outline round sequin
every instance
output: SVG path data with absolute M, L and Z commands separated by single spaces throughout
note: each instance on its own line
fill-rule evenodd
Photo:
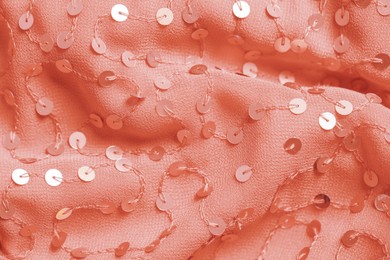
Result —
M 380 2 L 376 4 L 376 7 L 379 14 L 383 16 L 387 16 L 390 15 L 390 0 L 380 0 Z
M 227 141 L 232 144 L 235 145 L 236 145 L 242 142 L 243 140 L 244 135 L 242 129 L 241 129 L 237 127 L 232 127 L 227 130 Z
M 185 173 L 186 173 L 187 167 L 185 162 L 181 161 L 178 161 L 171 164 L 168 169 L 168 172 L 171 176 L 176 177 L 181 175 Z
M 380 60 L 380 62 L 373 62 L 372 64 L 376 69 L 383 70 L 387 69 L 390 65 L 390 56 L 386 54 L 382 53 L 375 55 L 375 58 Z
M 107 48 L 104 42 L 101 38 L 97 37 L 92 39 L 91 46 L 95 53 L 100 54 L 104 54 L 106 52 Z
M 14 106 L 15 104 L 15 97 L 12 91 L 8 89 L 5 89 L 3 93 L 4 95 L 5 102 L 10 106 Z
M 199 64 L 192 66 L 189 71 L 189 73 L 195 75 L 199 75 L 204 74 L 207 70 L 207 66 L 203 64 Z
M 199 17 L 199 15 L 196 11 L 191 8 L 185 8 L 182 12 L 182 18 L 184 21 L 185 22 L 189 24 L 192 24 L 198 21 Z
M 123 172 L 129 172 L 132 168 L 132 163 L 130 159 L 126 158 L 120 158 L 115 161 L 115 167 L 118 171 Z
M 297 259 L 298 260 L 306 260 L 310 252 L 310 248 L 309 247 L 305 247 L 301 249 L 298 254 Z
M 360 136 L 359 136 L 354 133 L 352 133 L 343 138 L 343 142 L 345 149 L 352 152 L 358 150 L 361 145 L 361 140 Z
M 231 35 L 229 36 L 228 36 L 227 40 L 229 44 L 234 45 L 243 45 L 245 42 L 243 38 L 239 35 Z
M 73 210 L 69 208 L 64 208 L 60 210 L 56 213 L 56 219 L 62 221 L 60 220 L 64 220 L 70 217 L 73 212 Z
M 211 107 L 211 102 L 207 99 L 209 98 L 203 97 L 199 97 L 196 104 L 196 110 L 201 114 L 205 114 L 209 112 Z
M 360 195 L 354 197 L 351 201 L 349 208 L 352 213 L 358 213 L 362 211 L 364 209 L 365 205 L 365 200 L 364 196 Z
M 111 160 L 115 161 L 121 158 L 122 158 L 123 154 L 123 150 L 118 147 L 113 145 L 108 147 L 107 148 L 105 152 L 106 157 Z
M 77 259 L 82 259 L 87 257 L 88 255 L 89 254 L 87 249 L 83 247 L 79 248 L 74 249 L 70 252 L 71 256 Z
M 80 14 L 83 9 L 83 5 L 82 0 L 73 0 L 68 4 L 67 9 L 67 11 L 70 16 L 76 16 Z
M 52 38 L 47 34 L 41 35 L 39 45 L 42 51 L 46 53 L 50 52 L 52 50 L 54 46 L 54 42 Z
M 302 142 L 297 138 L 291 138 L 287 140 L 284 145 L 284 150 L 288 153 L 293 155 L 298 153 L 300 150 L 302 146 Z
M 290 110 L 292 113 L 297 115 L 302 114 L 306 111 L 307 107 L 307 104 L 305 100 L 299 98 L 295 98 L 290 101 L 289 106 Z
M 111 214 L 116 210 L 116 206 L 115 204 L 111 202 L 106 202 L 108 203 L 103 203 L 98 206 L 100 211 L 104 214 L 107 215 Z
M 23 169 L 15 169 L 12 173 L 12 179 L 15 184 L 20 185 L 25 185 L 29 182 L 30 178 L 30 177 L 27 171 Z
M 127 20 L 129 13 L 127 7 L 121 4 L 117 4 L 113 6 L 111 10 L 111 16 L 115 21 L 119 22 L 123 22 Z
M 377 186 L 379 182 L 378 176 L 377 175 L 374 171 L 370 170 L 366 170 L 363 175 L 363 180 L 366 185 L 371 188 L 373 188 Z
M 292 216 L 289 215 L 285 215 L 283 216 L 279 219 L 278 224 L 280 227 L 285 229 L 293 227 L 295 224 L 295 218 Z
M 136 209 L 137 203 L 131 200 L 131 198 L 125 198 L 127 199 L 122 200 L 121 204 L 121 208 L 123 212 L 129 213 L 135 210 Z
M 335 14 L 335 22 L 340 26 L 346 26 L 349 22 L 350 18 L 350 14 L 347 10 L 339 9 L 338 9 Z
M 336 123 L 337 123 L 336 118 L 332 113 L 328 112 L 323 112 L 319 117 L 319 123 L 322 129 L 327 130 L 331 130 L 335 127 Z
M 124 256 L 127 252 L 130 246 L 130 243 L 128 242 L 124 242 L 122 243 L 117 247 L 117 249 L 116 247 L 114 252 L 116 257 L 120 257 Z
M 58 186 L 62 183 L 63 179 L 62 173 L 59 170 L 55 169 L 51 169 L 47 171 L 45 175 L 45 180 L 48 185 L 53 187 Z
M 244 55 L 244 59 L 248 61 L 255 61 L 259 59 L 262 55 L 261 51 L 253 50 L 249 51 L 247 51 Z
M 390 196 L 386 194 L 380 194 L 375 198 L 374 203 L 374 205 L 377 210 L 383 212 L 389 212 L 390 210 Z
M 190 131 L 185 129 L 183 129 L 178 131 L 176 136 L 178 141 L 183 145 L 190 145 L 192 143 L 192 139 L 193 139 L 192 135 Z
M 311 238 L 313 238 L 317 236 L 320 233 L 321 229 L 321 224 L 318 220 L 314 220 L 308 224 L 306 230 L 307 235 Z
M 0 218 L 6 220 L 11 219 L 15 213 L 15 207 L 7 201 L 1 201 L 0 204 Z
M 308 25 L 315 31 L 317 31 L 323 26 L 325 22 L 323 16 L 320 14 L 314 14 L 310 16 L 308 20 Z
M 344 234 L 341 239 L 342 244 L 346 247 L 351 247 L 357 242 L 359 233 L 355 231 L 351 230 L 350 230 L 345 233 Z
M 156 18 L 157 22 L 161 25 L 166 26 L 172 23 L 174 17 L 173 13 L 171 9 L 167 8 L 164 7 L 159 9 L 156 14 Z
M 208 121 L 203 125 L 201 133 L 202 133 L 202 135 L 205 139 L 209 139 L 210 138 L 214 135 L 216 130 L 216 126 L 215 122 L 211 121 Z
M 67 49 L 71 47 L 75 40 L 71 32 L 67 31 L 63 31 L 65 32 L 60 32 L 57 37 L 57 46 L 61 49 Z
M 282 13 L 281 8 L 277 5 L 273 3 L 269 3 L 266 8 L 266 10 L 268 14 L 269 15 L 274 18 L 278 18 L 280 17 Z
M 258 103 L 254 103 L 249 106 L 249 114 L 250 118 L 256 121 L 261 120 L 266 116 L 266 111 L 262 106 L 262 105 Z
M 217 217 L 209 220 L 209 223 L 208 228 L 211 234 L 215 235 L 216 236 L 221 236 L 225 231 L 227 226 L 225 222 L 222 218 Z
M 251 177 L 253 173 L 252 168 L 250 166 L 246 165 L 241 165 L 243 166 L 238 167 L 236 171 L 235 176 L 237 181 L 243 183 L 248 181 Z
M 324 209 L 330 206 L 330 199 L 327 195 L 323 194 L 316 195 L 313 202 L 316 208 L 320 209 Z
M 335 39 L 333 47 L 336 52 L 341 54 L 346 52 L 349 49 L 350 43 L 349 39 L 345 36 L 340 36 Z
M 295 77 L 294 73 L 293 73 L 289 71 L 282 71 L 279 75 L 279 77 L 278 78 L 280 83 L 284 85 L 286 83 L 291 83 L 295 82 Z
M 3 136 L 2 140 L 2 144 L 5 149 L 10 150 L 14 150 L 18 147 L 20 143 L 20 139 L 16 133 L 14 132 L 10 132 L 10 133 Z
M 54 249 L 58 249 L 62 247 L 65 242 L 67 237 L 67 233 L 60 231 L 59 232 L 55 232 L 57 233 L 53 236 L 51 243 L 51 245 Z
M 247 62 L 243 64 L 242 70 L 243 74 L 251 78 L 256 78 L 258 73 L 258 70 L 257 65 L 251 62 Z
M 244 1 L 236 1 L 233 5 L 233 14 L 238 18 L 242 19 L 248 17 L 248 16 L 250 13 L 250 7 L 248 3 Z
M 316 160 L 315 165 L 314 164 L 316 170 L 320 173 L 324 174 L 329 172 L 331 166 L 332 158 L 325 156 L 321 156 Z
M 281 37 L 277 39 L 276 39 L 274 43 L 274 46 L 275 50 L 281 53 L 284 53 L 290 50 L 291 46 L 291 42 L 289 38 L 287 37 Z
M 69 144 L 71 147 L 71 148 L 75 149 L 75 150 L 84 148 L 87 140 L 85 134 L 81 132 L 75 132 L 71 134 L 69 138 Z
M 355 0 L 354 3 L 358 6 L 364 8 L 368 7 L 370 4 L 372 0 Z
M 122 128 L 123 126 L 123 122 L 122 118 L 117 115 L 113 114 L 111 115 L 109 115 L 105 120 L 106 123 L 109 128 L 114 130 L 118 130 Z
M 98 77 L 98 82 L 101 87 L 109 87 L 116 79 L 115 73 L 111 71 L 103 71 Z
M 134 67 L 136 64 L 136 59 L 134 58 L 134 54 L 130 51 L 124 51 L 121 56 L 121 60 L 124 65 L 128 67 Z
M 303 53 L 307 50 L 308 46 L 307 42 L 303 39 L 294 39 L 291 43 L 291 50 L 295 53 Z
M 202 40 L 204 39 L 208 36 L 209 32 L 205 29 L 201 28 L 196 30 L 191 34 L 191 38 L 195 40 Z
M 370 102 L 380 104 L 382 103 L 382 99 L 379 96 L 374 93 L 368 93 L 367 92 L 366 97 Z
M 49 145 L 46 150 L 48 154 L 52 155 L 53 156 L 57 156 L 61 155 L 64 151 L 64 145 L 59 143 L 54 143 L 50 145 Z
M 157 196 L 156 202 L 156 206 L 159 210 L 164 211 L 170 210 L 173 206 L 173 202 L 172 198 L 168 195 L 164 193 L 165 194 L 161 194 L 161 196 Z
M 99 115 L 95 114 L 90 114 L 89 117 L 89 122 L 94 126 L 97 128 L 103 128 L 104 125 L 103 122 L 102 118 Z
M 44 116 L 46 116 L 52 113 L 54 106 L 53 102 L 47 98 L 40 98 L 36 104 L 36 111 L 39 115 Z
M 213 186 L 207 183 L 208 184 L 205 184 L 201 189 L 200 188 L 196 194 L 197 197 L 200 198 L 204 198 L 210 195 L 213 191 Z
M 333 71 L 338 71 L 341 67 L 341 63 L 339 59 L 329 58 L 327 58 L 323 60 L 323 66 L 327 68 L 328 70 Z
M 159 146 L 152 148 L 148 154 L 150 160 L 155 161 L 160 161 L 163 157 L 165 153 L 165 149 L 163 147 Z
M 156 111 L 158 115 L 162 117 L 166 117 L 170 115 L 172 112 L 173 108 L 173 104 L 168 100 L 161 100 L 157 103 L 156 107 Z
M 339 100 L 335 106 L 336 112 L 341 115 L 346 116 L 352 113 L 353 109 L 353 107 L 352 103 L 346 100 Z
M 171 83 L 170 80 L 163 76 L 159 76 L 154 79 L 154 86 L 159 89 L 164 90 L 166 90 L 170 88 L 171 87 Z
M 57 60 L 55 64 L 57 69 L 62 72 L 65 73 L 69 73 L 73 71 L 73 68 L 71 64 L 68 60 L 64 59 L 60 60 Z
M 34 22 L 34 18 L 32 14 L 29 11 L 25 13 L 19 18 L 19 25 L 20 29 L 25 30 L 29 30 L 32 26 Z
M 152 51 L 148 53 L 146 57 L 146 61 L 147 65 L 151 67 L 152 68 L 156 68 L 159 64 L 161 61 L 161 57 L 159 53 L 155 51 Z
M 85 182 L 89 182 L 95 179 L 95 172 L 91 167 L 87 166 L 83 166 L 78 169 L 78 176 L 81 180 Z

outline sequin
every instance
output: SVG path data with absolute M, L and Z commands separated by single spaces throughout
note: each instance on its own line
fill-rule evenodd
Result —
M 371 102 L 375 103 L 380 104 L 382 103 L 382 99 L 377 95 L 373 93 L 367 93 L 366 96 L 367 99 Z
M 234 45 L 243 45 L 245 42 L 243 38 L 239 35 L 231 35 L 229 36 L 228 36 L 227 40 L 229 44 Z
M 70 217 L 73 212 L 73 210 L 69 208 L 64 208 L 60 210 L 56 213 L 56 219 L 62 221 L 60 220 L 64 220 Z
M 155 51 L 151 51 L 153 52 L 149 52 L 146 57 L 146 63 L 152 68 L 156 68 L 159 64 L 161 60 L 161 57 L 159 53 Z
M 249 114 L 250 118 L 256 121 L 263 119 L 266 115 L 266 110 L 261 106 L 262 105 L 258 103 L 254 103 L 249 106 Z
M 320 233 L 321 229 L 321 223 L 317 220 L 313 220 L 312 222 L 307 225 L 306 231 L 307 235 L 311 238 L 314 238 Z
M 3 200 L 3 201 L 0 202 L 0 217 L 1 219 L 6 220 L 11 219 L 15 213 L 15 207 L 11 204 L 8 202 Z
M 237 127 L 232 127 L 227 130 L 227 141 L 232 144 L 235 145 L 236 145 L 242 142 L 243 140 L 244 135 L 242 129 L 241 129 Z
M 266 7 L 266 10 L 268 14 L 269 15 L 274 18 L 278 18 L 280 17 L 282 13 L 281 8 L 277 5 L 273 3 L 269 3 Z
M 369 6 L 372 0 L 356 0 L 354 1 L 356 5 L 360 7 L 365 8 Z
M 111 10 L 111 16 L 115 21 L 119 22 L 123 22 L 127 20 L 129 13 L 127 7 L 121 4 L 117 4 L 113 6 Z
M 20 144 L 20 139 L 16 133 L 14 132 L 10 132 L 10 133 L 3 136 L 2 143 L 4 148 L 8 150 L 15 150 Z
M 383 16 L 387 16 L 390 15 L 390 0 L 379 0 L 381 1 L 377 3 L 376 6 L 378 13 Z
M 104 125 L 103 122 L 102 118 L 99 115 L 95 114 L 90 114 L 89 117 L 89 121 L 94 127 L 99 128 L 103 128 Z
M 117 247 L 117 249 L 116 247 L 114 252 L 116 257 L 120 257 L 124 256 L 127 252 L 130 246 L 130 243 L 128 242 L 124 242 L 122 243 Z
M 163 157 L 165 153 L 165 149 L 164 148 L 160 146 L 155 146 L 157 147 L 152 148 L 150 152 L 148 154 L 150 160 L 155 161 L 160 161 Z
M 173 163 L 169 166 L 168 171 L 169 175 L 175 177 L 179 176 L 185 173 L 187 168 L 186 163 L 182 161 L 178 161 Z
M 71 134 L 69 138 L 69 144 L 71 147 L 71 148 L 75 149 L 75 150 L 84 148 L 87 140 L 85 134 L 81 132 L 75 132 Z
M 170 115 L 173 109 L 173 105 L 169 100 L 165 100 L 163 99 L 158 102 L 156 106 L 156 111 L 158 115 L 162 117 L 166 117 Z
M 346 26 L 349 22 L 350 18 L 350 14 L 347 10 L 339 9 L 338 9 L 335 14 L 335 22 L 340 26 Z
M 340 36 L 335 39 L 333 47 L 336 52 L 341 54 L 346 52 L 349 49 L 350 43 L 349 39 L 345 36 Z
M 191 144 L 193 139 L 192 135 L 190 131 L 186 129 L 183 129 L 178 131 L 176 136 L 178 141 L 183 145 L 189 145 Z
M 130 159 L 126 158 L 120 158 L 115 161 L 115 167 L 118 171 L 123 172 L 129 172 L 132 167 L 132 163 Z
M 354 197 L 351 201 L 349 208 L 352 213 L 358 213 L 362 211 L 364 209 L 365 205 L 365 200 L 364 196 L 360 195 Z
M 196 30 L 191 34 L 191 38 L 195 40 L 202 40 L 204 39 L 208 36 L 209 32 L 205 29 L 201 28 Z
M 38 231 L 38 230 L 37 226 L 33 225 L 26 225 L 22 227 L 19 232 L 19 235 L 23 237 L 31 237 L 33 234 L 34 233 Z
M 92 39 L 91 45 L 93 50 L 98 54 L 104 54 L 106 52 L 107 48 L 104 42 L 101 38 L 97 37 L 96 37 Z
M 297 138 L 291 138 L 287 140 L 284 145 L 284 150 L 288 153 L 293 155 L 298 153 L 301 149 L 302 145 L 302 142 Z
M 323 26 L 325 22 L 323 16 L 320 14 L 314 14 L 310 16 L 308 20 L 308 24 L 314 31 L 318 31 Z
M 245 219 L 252 217 L 252 216 L 254 213 L 254 208 L 246 208 L 242 210 L 241 210 L 237 216 L 237 218 L 242 220 Z
M 18 25 L 19 24 L 20 29 L 25 30 L 29 30 L 32 26 L 34 22 L 34 17 L 29 11 L 25 13 L 20 17 L 19 21 Z
M 295 224 L 295 218 L 293 216 L 287 215 L 282 216 L 279 220 L 278 223 L 278 225 L 282 228 L 287 229 L 293 227 Z
M 4 93 L 4 98 L 6 103 L 10 106 L 14 106 L 15 104 L 15 97 L 12 91 L 8 89 L 5 89 L 3 95 Z
M 358 239 L 358 235 L 359 233 L 355 231 L 351 230 L 349 230 L 342 236 L 341 241 L 344 246 L 348 248 L 353 246 L 357 241 Z
M 376 69 L 383 70 L 387 69 L 390 65 L 390 59 L 389 55 L 382 53 L 375 55 L 375 58 L 381 60 L 381 62 L 373 62 L 372 64 Z M 389 3 L 389 7 L 390 9 L 390 5 Z
M 345 149 L 352 152 L 358 150 L 361 145 L 361 140 L 360 136 L 359 136 L 354 133 L 352 133 L 345 137 L 344 136 L 343 142 Z
M 258 70 L 257 65 L 251 62 L 247 62 L 243 64 L 242 70 L 243 74 L 251 78 L 256 78 L 258 73 Z
M 110 71 L 103 71 L 98 77 L 98 82 L 101 87 L 108 87 L 116 80 L 116 76 L 114 72 Z
M 64 145 L 62 144 L 56 143 L 52 143 L 54 144 L 49 145 L 46 150 L 47 153 L 53 156 L 57 156 L 61 155 L 64 151 Z
M 291 43 L 291 50 L 295 53 L 302 53 L 306 51 L 308 47 L 308 45 L 304 39 L 294 39 Z
M 111 115 L 109 115 L 105 120 L 106 123 L 109 128 L 114 130 L 118 130 L 122 128 L 123 126 L 123 122 L 122 118 L 117 115 L 113 114 Z
M 308 93 L 312 94 L 317 95 L 321 94 L 325 92 L 325 89 L 323 88 L 318 87 L 315 87 L 308 89 Z
M 39 115 L 44 116 L 46 116 L 52 113 L 54 106 L 53 102 L 47 98 L 40 98 L 36 104 L 36 111 Z
M 165 194 L 161 194 L 161 198 L 160 196 L 157 196 L 156 202 L 156 206 L 159 210 L 164 211 L 170 210 L 173 206 L 173 202 L 172 198 L 168 195 L 164 193 Z
M 60 32 L 57 37 L 57 46 L 61 49 L 67 49 L 71 47 L 75 40 L 71 32 L 65 31 L 64 32 Z
M 54 187 L 58 186 L 62 183 L 63 179 L 62 173 L 59 170 L 55 169 L 51 169 L 47 171 L 45 175 L 45 180 L 48 185 Z
M 201 114 L 205 114 L 209 112 L 211 107 L 211 102 L 206 98 L 208 97 L 200 97 L 197 101 L 196 106 L 196 110 Z
M 278 197 L 275 198 L 275 199 L 270 206 L 270 207 L 269 211 L 273 214 L 277 212 L 278 210 L 279 212 L 279 205 L 281 201 L 282 200 Z
M 383 212 L 389 212 L 390 210 L 390 196 L 386 194 L 380 194 L 375 198 L 374 203 L 374 205 L 377 210 Z
M 118 147 L 113 145 L 108 147 L 107 148 L 105 152 L 106 157 L 111 160 L 115 161 L 121 158 L 122 158 L 123 154 L 123 150 Z
M 305 100 L 299 98 L 295 98 L 291 100 L 289 104 L 290 110 L 292 113 L 297 115 L 302 114 L 306 111 L 307 107 L 307 104 Z
M 43 67 L 41 63 L 37 63 L 39 64 L 31 64 L 27 66 L 26 73 L 29 77 L 33 77 L 39 75 L 43 72 Z
M 30 177 L 27 171 L 23 169 L 15 169 L 12 173 L 12 179 L 15 184 L 20 185 L 25 185 L 29 182 L 30 178 Z
M 215 135 L 216 130 L 216 126 L 215 122 L 211 121 L 208 121 L 203 125 L 201 133 L 202 133 L 203 138 L 208 139 Z
M 222 218 L 216 217 L 211 219 L 210 218 L 208 228 L 211 234 L 212 234 L 215 236 L 221 236 L 225 231 L 227 226 L 225 222 Z
M 95 172 L 91 167 L 87 166 L 83 166 L 78 169 L 78 176 L 82 181 L 86 182 L 90 182 L 95 179 Z
M 189 24 L 192 24 L 198 21 L 199 17 L 199 16 L 198 12 L 197 12 L 191 8 L 185 8 L 182 12 L 182 18 L 184 21 L 185 22 Z
M 346 116 L 352 113 L 353 109 L 353 107 L 352 103 L 346 100 L 339 100 L 335 106 L 336 112 L 341 115 Z
M 331 130 L 335 127 L 337 122 L 335 117 L 332 113 L 328 112 L 323 112 L 319 117 L 319 123 L 322 129 L 327 130 Z
M 306 260 L 310 252 L 310 248 L 309 247 L 305 247 L 301 249 L 298 254 L 297 259 L 298 260 Z
M 99 206 L 99 210 L 104 214 L 108 215 L 113 213 L 116 209 L 116 205 L 114 203 L 108 202 L 106 203 L 100 204 Z
M 77 259 L 83 259 L 87 257 L 88 255 L 88 250 L 86 248 L 82 247 L 74 249 L 70 252 L 70 253 L 72 257 L 76 258 Z
M 73 68 L 71 64 L 68 60 L 64 59 L 60 60 L 57 60 L 55 64 L 57 69 L 62 72 L 65 73 L 69 73 L 73 71 Z
M 73 0 L 68 4 L 67 9 L 67 11 L 70 16 L 76 16 L 80 14 L 83 9 L 83 5 L 82 0 Z
M 134 58 L 134 54 L 130 51 L 124 51 L 121 56 L 121 60 L 124 65 L 128 67 L 134 67 L 136 64 L 136 59 Z
M 144 253 L 149 253 L 153 252 L 160 243 L 160 240 L 156 240 L 152 242 L 152 243 L 145 247 L 144 251 L 146 252 Z
M 331 165 L 332 159 L 330 157 L 324 156 L 320 156 L 316 161 L 314 166 L 315 170 L 316 170 L 320 173 L 324 174 L 329 172 Z
M 65 242 L 67 238 L 67 233 L 60 231 L 55 235 L 54 235 L 51 242 L 51 246 L 55 249 L 58 249 L 62 247 Z
M 199 198 L 204 198 L 210 195 L 213 191 L 213 187 L 212 185 L 207 183 L 208 184 L 205 184 L 202 188 L 197 191 L 196 196 Z
M 197 75 L 204 74 L 207 70 L 207 66 L 203 64 L 198 64 L 193 66 L 192 66 L 189 71 L 190 74 Z
M 171 87 L 171 83 L 170 80 L 163 76 L 159 76 L 155 78 L 154 82 L 154 86 L 159 89 L 162 90 L 166 90 L 170 88 Z
M 137 205 L 137 203 L 133 201 L 131 201 L 131 198 L 127 198 L 123 200 L 122 200 L 121 204 L 121 208 L 123 212 L 129 213 L 135 210 Z
M 278 78 L 280 83 L 284 85 L 286 83 L 292 82 L 291 83 L 295 82 L 295 76 L 292 72 L 288 71 L 283 71 L 280 73 Z
M 173 13 L 171 9 L 167 8 L 164 7 L 159 9 L 156 14 L 156 18 L 157 22 L 161 25 L 166 26 L 172 23 L 174 17 Z
M 366 185 L 371 188 L 373 188 L 377 186 L 379 182 L 378 176 L 377 175 L 374 171 L 370 170 L 366 170 L 363 175 L 363 180 Z
M 244 55 L 244 59 L 248 61 L 255 61 L 259 59 L 262 55 L 261 51 L 253 50 L 249 51 L 247 51 Z
M 242 19 L 248 17 L 248 16 L 250 13 L 250 7 L 248 3 L 244 1 L 236 1 L 233 5 L 233 14 L 238 18 Z
M 243 183 L 248 181 L 251 177 L 253 173 L 252 168 L 250 166 L 246 165 L 241 165 L 241 166 L 237 168 L 235 175 L 237 181 Z
M 47 34 L 45 34 L 40 37 L 40 41 L 39 45 L 40 47 L 43 52 L 48 53 L 52 50 L 54 46 L 54 42 L 52 38 Z
M 313 202 L 316 208 L 320 209 L 324 209 L 330 206 L 330 199 L 327 195 L 323 194 L 320 194 L 315 197 Z
M 274 43 L 274 46 L 275 50 L 281 53 L 284 53 L 291 49 L 291 43 L 289 38 L 284 36 L 277 39 L 276 40 Z

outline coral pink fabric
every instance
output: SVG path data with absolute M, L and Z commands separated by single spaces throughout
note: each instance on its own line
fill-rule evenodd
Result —
M 203 44 L 191 38 L 195 26 L 184 23 L 180 15 L 187 1 L 118 1 L 128 6 L 132 18 L 120 24 L 108 16 L 99 23 L 99 37 L 103 39 L 107 47 L 106 55 L 98 55 L 90 48 L 98 16 L 109 14 L 116 1 L 83 1 L 84 9 L 78 17 L 74 33 L 75 41 L 69 49 L 62 50 L 55 46 L 50 53 L 42 52 L 37 41 L 45 32 L 55 40 L 60 31 L 71 30 L 72 20 L 65 11 L 70 1 L 35 1 L 32 11 L 34 23 L 29 35 L 18 27 L 19 17 L 29 9 L 29 0 L 1 0 L 1 69 L 0 88 L 3 94 L 7 88 L 14 93 L 17 107 L 8 106 L 3 98 L 0 103 L 1 135 L 6 137 L 16 124 L 21 143 L 13 153 L 0 146 L 1 192 L 8 191 L 8 202 L 15 207 L 14 217 L 26 224 L 35 225 L 37 229 L 32 238 L 21 236 L 18 221 L 0 220 L 1 255 L 8 258 L 23 257 L 30 259 L 70 259 L 70 249 L 84 247 L 95 254 L 87 256 L 92 259 L 114 259 L 113 249 L 127 240 L 134 249 L 123 258 L 171 259 L 256 259 L 264 249 L 264 259 L 293 259 L 305 247 L 311 247 L 308 259 L 331 259 L 338 255 L 340 259 L 389 259 L 390 217 L 374 208 L 375 196 L 388 192 L 390 181 L 390 145 L 386 142 L 384 130 L 390 127 L 390 110 L 385 106 L 374 102 L 365 96 L 365 92 L 374 92 L 381 96 L 385 105 L 390 105 L 389 96 L 390 69 L 378 70 L 367 60 L 380 53 L 390 54 L 389 33 L 389 17 L 378 15 L 374 2 L 366 8 L 359 8 L 351 1 L 348 6 L 352 21 L 342 30 L 352 43 L 349 50 L 338 57 L 341 67 L 335 71 L 329 70 L 328 61 L 337 58 L 332 46 L 341 29 L 334 23 L 334 13 L 341 6 L 340 1 L 329 1 L 324 9 L 325 25 L 317 32 L 311 31 L 306 40 L 309 46 L 305 53 L 297 54 L 291 51 L 281 54 L 274 50 L 274 41 L 279 35 L 274 22 L 264 11 L 269 1 L 247 1 L 251 7 L 251 15 L 239 21 L 232 14 L 233 0 L 191 1 L 191 7 L 199 13 L 198 28 L 206 28 L 209 33 Z M 241 229 L 232 240 L 213 237 L 201 216 L 201 200 L 194 197 L 203 184 L 201 178 L 195 174 L 187 174 L 174 178 L 165 178 L 163 189 L 173 199 L 173 223 L 178 227 L 149 254 L 141 250 L 152 243 L 170 224 L 167 215 L 155 207 L 160 183 L 170 164 L 181 160 L 207 174 L 214 190 L 204 201 L 204 215 L 207 220 L 219 216 L 229 225 L 242 209 L 253 208 L 254 214 L 244 221 Z M 140 182 L 133 173 L 120 173 L 103 154 L 109 145 L 116 145 L 124 150 L 147 151 L 158 145 L 171 152 L 155 163 L 145 153 L 125 155 L 145 177 L 145 192 L 132 213 L 121 212 L 119 205 L 124 198 L 137 196 Z M 278 1 L 283 11 L 279 22 L 290 39 L 303 37 L 309 16 L 318 12 L 319 1 Z M 35 109 L 36 103 L 28 93 L 25 78 L 29 65 L 42 63 L 43 73 L 29 79 L 28 86 L 38 97 L 47 97 L 54 102 L 53 114 L 60 124 L 65 150 L 59 157 L 47 156 L 45 150 L 56 138 L 53 120 L 38 115 Z M 69 234 L 62 250 L 53 251 L 50 247 L 56 214 L 61 208 L 94 205 L 111 201 L 118 207 L 113 214 L 105 215 L 95 209 L 79 209 L 65 220 L 58 222 L 58 229 Z M 345 149 L 342 138 L 319 127 L 319 115 L 330 111 L 362 140 L 357 155 Z M 206 93 L 211 78 L 214 87 L 210 111 L 204 117 L 215 122 L 219 136 L 206 139 L 201 136 L 202 124 L 195 106 L 198 99 Z M 297 116 L 286 109 L 268 111 L 263 119 L 254 122 L 248 115 L 249 106 L 257 102 L 263 107 L 286 107 L 293 98 L 302 98 L 307 95 L 307 110 Z M 119 79 L 108 88 L 99 87 L 97 78 L 102 71 L 111 71 L 135 81 L 146 98 L 134 109 L 127 103 L 135 84 Z M 313 245 L 304 225 L 295 225 L 288 229 L 279 228 L 270 236 L 279 219 L 287 214 L 306 223 L 316 220 L 321 222 L 321 230 Z M 334 101 L 347 100 L 360 109 L 347 116 L 336 115 L 335 105 L 319 95 L 307 94 L 307 90 L 318 85 L 325 90 L 325 94 Z M 337 153 L 327 174 L 316 173 L 313 169 L 300 174 L 286 186 L 279 188 L 286 179 L 299 170 L 312 168 L 319 156 L 331 156 Z M 116 131 L 106 126 L 100 129 L 87 122 L 92 112 L 104 118 L 111 114 L 120 115 L 125 126 Z M 259 71 L 256 79 L 239 75 L 244 61 L 244 53 L 250 50 L 261 50 L 261 57 L 255 62 Z M 310 203 L 317 194 L 327 194 L 332 202 L 329 208 L 320 210 L 310 206 L 289 212 L 288 208 Z M 158 9 L 169 5 L 175 15 L 172 24 L 164 27 L 153 20 Z M 69 147 L 68 138 L 74 131 L 81 131 L 87 136 L 87 144 L 81 153 Z M 61 171 L 67 181 L 56 187 L 47 186 L 43 177 L 46 171 L 53 168 Z M 26 186 L 11 185 L 11 174 L 16 168 L 23 168 L 33 176 Z M 159 116 L 156 112 L 157 97 L 172 101 L 175 118 Z M 373 236 L 361 236 L 356 244 L 347 249 L 339 240 L 349 229 Z M 77 174 L 79 167 L 97 165 L 95 180 L 87 183 L 78 180 Z M 224 137 L 231 127 L 243 127 L 244 140 L 238 145 L 231 145 Z M 286 70 L 294 72 L 299 89 L 283 86 L 278 79 L 279 72 Z M 251 165 L 253 174 L 247 182 L 239 183 L 234 176 L 239 165 Z M 355 196 L 369 194 L 363 211 L 351 214 L 349 206 Z M 192 144 L 179 148 L 176 132 L 184 127 L 193 134 Z M 370 193 L 362 177 L 368 168 L 378 175 L 379 183 Z M 129 69 L 118 59 L 124 50 L 129 50 L 141 58 Z M 285 141 L 294 137 L 302 141 L 302 149 L 292 156 L 284 150 Z M 159 74 L 169 78 L 172 84 L 170 88 L 157 94 L 153 82 Z M 148 66 L 143 57 L 151 51 L 158 51 L 164 63 L 155 68 Z M 55 60 L 67 59 L 78 73 L 62 73 L 55 67 Z M 210 76 L 189 74 L 189 69 L 198 62 L 206 65 Z M 230 45 L 225 39 L 235 32 L 246 41 L 242 46 Z M 271 214 L 270 207 L 274 197 L 279 197 L 281 210 Z M 33 163 L 23 163 L 17 158 L 43 158 Z M 369 87 L 363 89 L 353 83 L 357 78 Z M 360 124 L 369 124 L 376 127 L 356 127 Z M 332 82 L 332 86 L 320 86 L 325 82 Z M 234 228 L 228 227 L 225 234 L 230 234 Z

